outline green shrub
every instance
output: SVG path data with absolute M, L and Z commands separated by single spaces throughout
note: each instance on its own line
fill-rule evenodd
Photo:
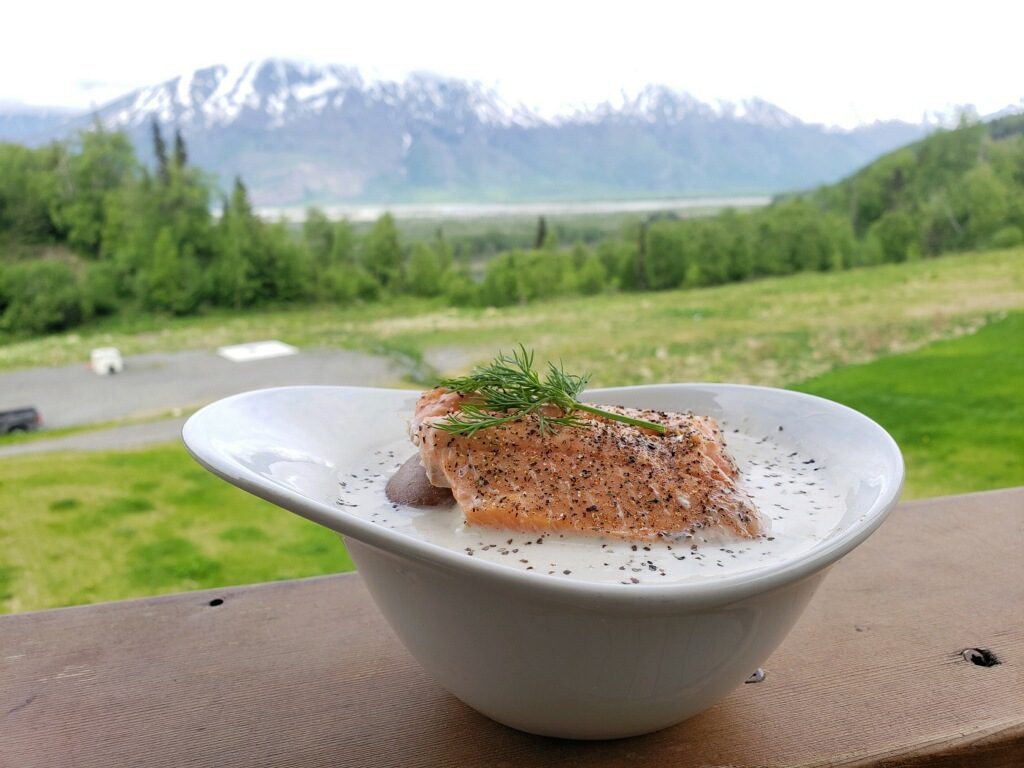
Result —
M 1018 246 L 1024 243 L 1024 233 L 1020 227 L 1010 225 L 1001 228 L 993 234 L 990 240 L 990 246 L 993 248 L 1009 248 Z
M 188 246 L 179 250 L 169 227 L 161 228 L 153 247 L 153 255 L 148 269 L 141 274 L 142 300 L 146 308 L 182 315 L 187 314 L 194 310 L 199 302 L 203 277 L 197 263 Z
M 478 301 L 478 291 L 470 273 L 467 268 L 456 268 L 449 271 L 446 275 L 444 290 L 444 295 L 450 305 L 458 307 L 474 306 Z
M 122 302 L 124 294 L 120 287 L 120 278 L 119 271 L 112 262 L 101 262 L 92 265 L 85 271 L 82 284 L 82 303 L 85 316 L 90 317 L 106 315 L 116 312 Z
M 604 290 L 607 280 L 607 274 L 604 264 L 596 254 L 588 254 L 578 270 L 576 283 L 578 291 L 584 295 L 594 295 L 600 293 Z
M 0 307 L 4 308 L 0 319 L 0 328 L 9 332 L 37 334 L 62 330 L 80 322 L 83 312 L 81 292 L 74 272 L 67 263 L 53 260 L 36 260 L 8 266 L 0 275 Z

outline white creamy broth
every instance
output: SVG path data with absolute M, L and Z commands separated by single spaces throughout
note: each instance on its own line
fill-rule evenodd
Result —
M 340 474 L 338 504 L 351 514 L 402 533 L 474 557 L 521 570 L 537 572 L 554 577 L 629 584 L 666 583 L 713 578 L 746 571 L 794 558 L 810 549 L 835 530 L 846 511 L 845 501 L 831 484 L 828 468 L 819 458 L 798 452 L 779 436 L 753 436 L 734 430 L 723 422 L 728 448 L 741 471 L 741 485 L 750 495 L 763 515 L 770 518 L 770 532 L 752 541 L 711 530 L 673 540 L 633 541 L 573 534 L 531 534 L 467 525 L 457 504 L 431 508 L 419 508 L 391 503 L 385 496 L 386 481 L 416 449 L 406 441 L 381 449 L 359 472 Z

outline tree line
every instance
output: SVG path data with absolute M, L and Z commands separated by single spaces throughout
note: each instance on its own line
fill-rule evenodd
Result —
M 431 292 L 450 262 L 444 243 L 419 245 L 406 255 L 391 216 L 383 216 L 364 237 L 357 238 L 348 222 L 330 222 L 320 211 L 312 210 L 298 234 L 284 222 L 265 222 L 254 213 L 244 184 L 238 179 L 213 214 L 213 181 L 189 164 L 187 148 L 179 133 L 169 148 L 158 125 L 153 125 L 155 169 L 142 166 L 126 136 L 96 127 L 71 143 L 31 149 L 15 145 L 0 145 L 0 329 L 10 332 L 42 333 L 70 327 L 88 319 L 131 308 L 186 316 L 208 306 L 241 309 L 260 305 L 377 299 L 399 291 Z M 63 246 L 47 255 L 47 245 Z
M 1024 116 L 984 124 L 968 122 L 885 156 L 839 184 L 779 199 L 763 209 L 690 219 L 662 215 L 624 226 L 621 232 L 596 243 L 562 243 L 541 218 L 533 248 L 503 251 L 477 267 L 453 250 L 440 231 L 431 239 L 402 244 L 392 216 L 384 215 L 362 234 L 312 208 L 299 228 L 257 217 L 241 179 L 218 200 L 214 181 L 189 162 L 187 146 L 178 132 L 169 145 L 158 125 L 152 125 L 154 168 L 143 166 L 126 136 L 97 126 L 72 141 L 35 149 L 0 144 L 0 330 L 14 335 L 51 332 L 123 310 L 187 315 L 209 308 L 237 309 L 281 304 L 371 302 L 401 295 L 432 297 L 453 305 L 501 306 L 566 295 L 695 287 L 805 271 L 826 271 L 930 257 L 951 250 L 1011 246 L 1024 242 Z
M 600 292 L 609 288 L 634 291 L 697 287 L 807 271 L 828 271 L 920 259 L 960 250 L 1010 247 L 1024 244 L 1024 116 L 1010 116 L 986 124 L 963 118 L 957 129 L 939 131 L 921 141 L 886 155 L 847 179 L 810 192 L 778 197 L 770 206 L 747 212 L 728 210 L 714 216 L 688 219 L 659 215 L 628 228 L 621 237 L 607 239 L 591 249 L 578 245 L 568 250 L 553 248 L 503 253 L 489 262 L 475 299 L 483 305 L 505 305 L 563 294 Z

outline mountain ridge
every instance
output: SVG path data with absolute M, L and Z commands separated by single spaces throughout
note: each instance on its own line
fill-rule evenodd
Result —
M 24 118 L 18 123 L 19 140 L 36 143 L 70 135 L 98 119 L 108 128 L 127 131 L 144 157 L 150 157 L 150 122 L 183 132 L 195 164 L 212 172 L 225 188 L 236 174 L 244 179 L 259 205 L 299 205 L 312 203 L 468 201 L 515 202 L 519 201 L 777 193 L 834 181 L 883 153 L 924 135 L 925 127 L 890 120 L 847 130 L 803 122 L 780 107 L 760 99 L 708 102 L 663 85 L 651 85 L 620 100 L 548 117 L 475 82 L 416 72 L 400 81 L 364 79 L 357 69 L 340 65 L 319 66 L 271 58 L 237 67 L 216 64 L 128 93 L 92 112 L 62 121 L 43 120 L 34 136 Z

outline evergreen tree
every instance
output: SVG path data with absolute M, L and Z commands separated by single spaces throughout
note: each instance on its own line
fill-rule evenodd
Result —
M 642 245 L 644 273 L 638 282 L 646 289 L 661 290 L 681 285 L 687 273 L 688 264 L 684 256 L 682 243 L 689 236 L 685 223 L 681 226 L 669 221 L 656 221 L 646 228 L 646 236 Z
M 114 265 L 118 279 L 117 285 L 120 297 L 139 296 L 143 290 L 137 276 L 145 269 L 152 257 L 153 244 L 159 230 L 164 222 L 157 195 L 154 190 L 155 184 L 148 173 L 143 169 L 138 177 L 129 179 L 115 192 L 107 196 L 104 202 L 104 218 L 100 254 L 101 259 Z
M 425 243 L 418 243 L 413 246 L 407 265 L 404 283 L 408 292 L 414 295 L 430 297 L 439 295 L 445 289 L 446 270 L 442 262 L 442 257 L 437 248 Z
M 354 265 L 355 261 L 356 239 L 355 233 L 350 223 L 345 218 L 335 222 L 332 237 L 332 245 L 330 259 L 331 265 Z
M 435 234 L 434 250 L 436 251 L 439 267 L 442 273 L 447 273 L 452 269 L 454 262 L 454 257 L 452 248 L 445 238 L 442 228 L 438 227 Z
M 151 128 L 154 156 L 156 161 L 157 175 L 158 180 L 162 183 L 167 183 L 169 179 L 169 164 L 166 145 L 158 122 L 154 118 L 151 123 Z
M 334 228 L 324 211 L 316 207 L 311 207 L 306 210 L 302 228 L 304 240 L 314 261 L 321 269 L 325 269 L 329 266 L 333 249 L 334 235 Z
M 554 251 L 558 250 L 559 244 L 559 237 L 555 228 L 548 228 L 545 232 L 541 247 L 543 250 L 550 251 Z
M 173 155 L 174 167 L 180 171 L 186 167 L 188 159 L 187 149 L 180 130 L 176 128 Z
M 210 273 L 210 296 L 215 303 L 237 309 L 250 305 L 258 297 L 259 283 L 254 255 L 258 245 L 257 224 L 251 210 L 246 190 L 240 179 L 236 178 L 231 197 L 225 201 L 218 229 L 218 243 L 217 254 Z
M 266 300 L 277 302 L 295 302 L 309 298 L 313 295 L 312 287 L 314 283 L 312 264 L 308 250 L 303 247 L 301 242 L 289 232 L 287 223 L 283 220 L 271 225 L 264 224 L 257 219 L 257 231 L 262 249 L 266 253 L 267 279 L 269 290 Z
M 105 226 L 108 198 L 115 194 L 136 176 L 138 168 L 131 145 L 124 134 L 107 132 L 97 125 L 94 130 L 82 133 L 79 138 L 78 151 L 70 156 L 62 167 L 64 196 L 55 207 L 55 217 L 61 229 L 66 235 L 69 245 L 81 254 L 91 258 L 97 257 L 102 252 L 102 233 Z
M 400 275 L 402 259 L 402 253 L 394 220 L 390 213 L 385 213 L 375 223 L 365 237 L 362 244 L 362 263 L 368 273 L 384 288 L 394 287 Z
M 152 260 L 142 277 L 144 289 L 142 296 L 143 303 L 147 308 L 179 314 L 187 314 L 197 307 L 200 292 L 199 288 L 200 276 L 195 259 L 189 249 L 180 251 L 170 227 L 163 227 L 159 232 L 153 246 Z
M 173 164 L 170 168 L 167 185 L 155 189 L 163 219 L 170 223 L 179 248 L 190 247 L 201 264 L 205 266 L 212 262 L 215 245 L 210 209 L 209 186 L 198 170 L 187 166 L 187 150 L 180 132 L 176 132 Z
M 309 260 L 308 266 L 311 271 L 313 297 L 320 301 L 336 298 L 346 298 L 347 282 L 334 268 L 334 238 L 335 228 L 323 211 L 315 207 L 309 207 L 306 212 L 302 228 L 303 240 Z
M 583 265 L 589 254 L 588 248 L 581 242 L 577 241 L 573 247 L 571 254 L 572 261 L 572 265 L 575 270 L 579 270 Z
M 55 213 L 59 211 L 62 201 L 62 185 L 60 169 L 66 167 L 68 162 L 67 151 L 64 145 L 56 144 L 34 150 L 12 144 L 0 144 L 0 232 L 13 241 L 31 243 L 58 240 L 65 234 Z
M 547 240 L 547 223 L 544 216 L 540 216 L 538 219 L 538 224 L 535 238 L 534 247 L 537 251 L 543 248 Z
M 450 247 L 439 227 L 433 243 L 418 243 L 413 246 L 404 268 L 403 285 L 405 291 L 414 295 L 433 297 L 447 292 L 451 286 L 451 274 L 453 266 L 453 255 Z
M 754 263 L 756 259 L 751 228 L 749 224 L 749 216 L 738 214 L 735 209 L 728 209 L 720 215 L 721 228 L 729 234 L 728 251 L 725 255 L 727 262 L 726 269 L 727 281 L 741 281 L 749 279 L 754 274 Z
M 636 290 L 644 290 L 649 288 L 648 280 L 647 253 L 648 233 L 650 224 L 650 220 L 643 220 L 638 228 L 637 240 L 637 246 L 634 252 L 634 258 L 628 286 Z

